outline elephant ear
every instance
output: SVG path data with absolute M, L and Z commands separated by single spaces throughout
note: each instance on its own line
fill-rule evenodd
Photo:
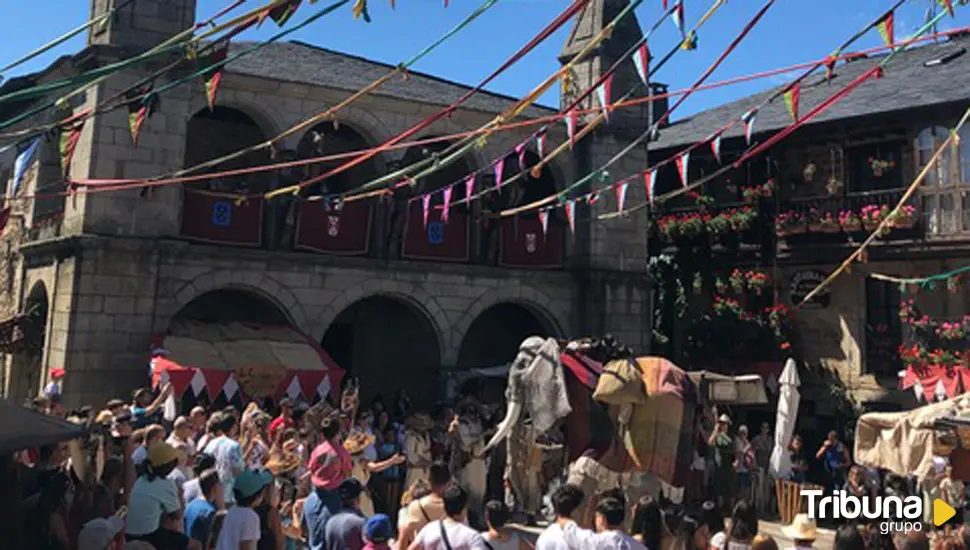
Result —
M 631 360 L 622 359 L 609 362 L 605 365 L 603 374 L 599 378 L 593 397 L 596 400 L 610 405 L 645 404 L 647 400 L 646 389 L 642 379 L 642 372 L 637 364 Z

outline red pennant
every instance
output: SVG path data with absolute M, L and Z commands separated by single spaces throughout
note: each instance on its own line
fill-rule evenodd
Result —
M 319 386 L 328 373 L 327 371 L 313 370 L 303 370 L 299 371 L 293 371 L 297 376 L 304 398 L 309 401 L 313 401 L 317 394 L 317 390 Z
M 653 169 L 643 171 L 644 182 L 649 203 L 653 204 L 654 200 L 654 194 L 655 174 Z
M 233 371 L 228 371 L 212 369 L 200 369 L 205 379 L 207 389 L 210 399 L 215 399 L 217 395 L 221 392 L 227 381 L 231 375 Z

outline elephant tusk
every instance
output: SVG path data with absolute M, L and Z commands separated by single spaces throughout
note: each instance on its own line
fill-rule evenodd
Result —
M 508 436 L 511 431 L 513 426 L 519 421 L 523 407 L 520 402 L 510 401 L 508 405 L 505 417 L 499 425 L 497 430 L 485 448 L 485 452 L 491 449 Z

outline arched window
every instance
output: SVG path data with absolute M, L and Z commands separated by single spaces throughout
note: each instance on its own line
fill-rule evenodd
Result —
M 934 166 L 930 168 L 922 184 L 922 199 L 924 223 L 928 234 L 951 234 L 970 229 L 970 225 L 958 215 L 957 205 L 963 206 L 962 178 L 957 166 L 959 164 L 952 154 L 951 148 L 947 147 L 938 158 Z M 947 138 L 949 131 L 940 125 L 921 130 L 916 139 L 916 165 L 917 173 L 921 172 L 929 163 L 935 152 Z

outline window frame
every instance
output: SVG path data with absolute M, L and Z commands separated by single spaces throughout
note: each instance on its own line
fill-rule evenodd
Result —
M 949 144 L 938 161 L 938 165 L 935 170 L 930 170 L 920 186 L 922 217 L 926 237 L 936 239 L 970 238 L 970 142 L 970 129 L 962 129 L 958 142 Z M 950 130 L 942 125 L 935 124 L 919 129 L 913 140 L 913 156 L 916 173 L 919 174 L 926 166 L 925 162 L 948 137 Z M 929 144 L 925 143 L 927 135 L 933 139 Z M 944 207 L 945 202 L 949 202 L 949 208 Z M 967 162 L 961 162 L 965 155 Z

